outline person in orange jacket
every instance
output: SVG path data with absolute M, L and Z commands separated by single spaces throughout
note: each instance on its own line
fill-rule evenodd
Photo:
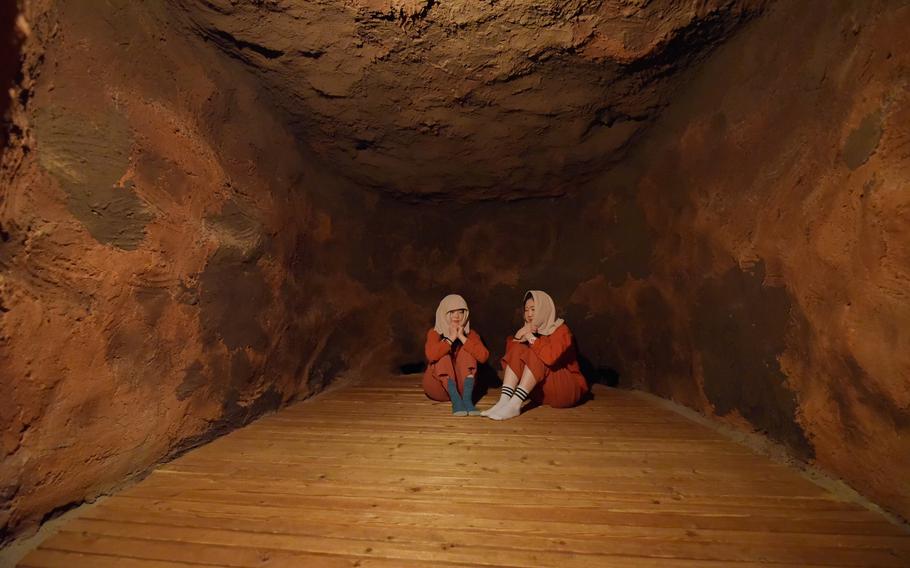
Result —
M 551 297 L 543 291 L 533 290 L 526 293 L 524 305 L 524 325 L 511 337 L 507 339 L 505 355 L 502 360 L 504 375 L 500 401 L 481 414 L 495 420 L 505 420 L 513 418 L 520 414 L 522 404 L 529 398 L 555 408 L 573 407 L 589 389 L 580 371 L 575 344 L 570 330 L 563 320 L 556 317 L 555 305 Z
M 442 299 L 437 309 L 435 326 L 427 332 L 425 351 L 428 364 L 423 379 L 423 388 L 428 397 L 437 401 L 451 400 L 454 416 L 480 415 L 473 402 L 473 393 L 478 364 L 485 363 L 489 357 L 489 352 L 476 331 L 470 329 L 468 306 L 464 298 L 456 294 L 451 294 Z

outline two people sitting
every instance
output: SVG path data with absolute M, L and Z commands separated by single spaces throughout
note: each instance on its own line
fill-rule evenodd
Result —
M 518 416 L 525 401 L 561 408 L 575 406 L 589 388 L 579 368 L 576 349 L 571 332 L 563 320 L 557 318 L 555 305 L 551 297 L 543 291 L 533 290 L 524 295 L 524 325 L 508 338 L 502 364 L 504 373 L 500 399 L 493 407 L 481 412 L 473 404 L 477 367 L 488 360 L 489 352 L 476 331 L 470 329 L 468 305 L 461 296 L 453 294 L 443 298 L 437 309 L 435 326 L 427 332 L 425 351 L 428 365 L 423 378 L 424 391 L 430 399 L 451 402 L 455 416 L 480 415 L 496 420 L 506 420 Z

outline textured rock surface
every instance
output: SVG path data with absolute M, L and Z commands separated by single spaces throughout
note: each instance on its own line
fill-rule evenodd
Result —
M 656 129 L 662 133 L 644 146 L 635 161 L 635 193 L 658 237 L 650 256 L 652 294 L 665 308 L 671 341 L 659 339 L 652 326 L 642 325 L 632 346 L 618 347 L 627 375 L 656 392 L 760 430 L 850 482 L 859 492 L 910 518 L 910 488 L 902 481 L 910 475 L 910 301 L 910 51 L 902 31 L 910 22 L 910 6 L 899 2 L 846 2 L 826 13 L 823 2 L 776 6 L 712 58 Z M 650 300 L 627 313 L 621 321 L 655 312 Z M 629 359 L 636 347 L 642 350 L 641 365 Z M 626 298 L 637 286 L 627 283 Z
M 522 290 L 539 287 L 551 291 L 573 328 L 592 369 L 614 367 L 625 384 L 645 388 L 746 429 L 755 429 L 788 446 L 794 454 L 846 479 L 860 492 L 903 517 L 910 517 L 910 440 L 910 123 L 910 51 L 901 30 L 910 24 L 910 7 L 898 2 L 843 2 L 835 11 L 820 1 L 774 5 L 689 74 L 687 85 L 624 160 L 568 198 L 441 207 L 394 204 L 365 222 L 366 234 L 382 236 L 355 252 L 357 277 L 401 306 L 414 300 L 413 310 L 393 321 L 402 361 L 420 359 L 416 331 L 425 320 L 418 306 L 431 306 L 442 290 L 460 289 L 473 305 L 472 317 L 497 351 L 517 316 Z
M 76 2 L 28 2 L 25 14 L 33 31 L 25 48 L 24 79 L 13 108 L 14 136 L 3 156 L 0 209 L 0 304 L 2 308 L 0 401 L 0 528 L 4 537 L 69 504 L 93 497 L 156 462 L 294 398 L 314 393 L 339 373 L 369 363 L 375 350 L 362 339 L 380 336 L 384 328 L 350 316 L 371 300 L 362 285 L 347 277 L 344 257 L 325 244 L 335 232 L 329 212 L 313 204 L 323 191 L 327 208 L 338 199 L 333 183 L 308 170 L 288 133 L 260 101 L 255 85 L 222 64 L 221 57 L 181 38 L 165 13 L 130 2 L 111 2 L 101 12 L 82 10 Z
M 472 318 L 495 352 L 518 319 L 520 296 L 529 287 L 549 290 L 575 330 L 590 370 L 616 368 L 625 384 L 639 386 L 787 444 L 796 455 L 816 462 L 887 508 L 910 517 L 910 383 L 910 92 L 906 38 L 910 8 L 893 1 L 771 3 L 763 14 L 735 32 L 759 2 L 499 2 L 474 4 L 399 2 L 194 2 L 175 0 L 158 8 L 123 1 L 85 15 L 70 2 L 27 1 L 31 34 L 25 48 L 23 89 L 12 99 L 15 128 L 0 172 L 1 370 L 0 525 L 17 532 L 57 508 L 96 495 L 169 455 L 294 398 L 308 395 L 342 373 L 383 372 L 422 359 L 420 339 L 442 294 L 459 290 L 472 304 Z
M 761 5 L 761 0 L 710 0 L 697 2 L 622 0 L 512 0 L 481 2 L 416 0 L 277 1 L 253 2 L 173 0 L 186 14 L 197 33 L 247 65 L 270 91 L 272 102 L 289 113 L 297 139 L 322 158 L 322 165 L 362 185 L 405 198 L 464 201 L 564 194 L 573 190 L 609 163 L 621 159 L 627 146 L 667 101 L 674 74 L 705 53 Z

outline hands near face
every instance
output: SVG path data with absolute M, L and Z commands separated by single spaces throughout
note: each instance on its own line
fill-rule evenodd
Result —
M 514 338 L 519 341 L 524 341 L 526 336 L 530 331 L 530 324 L 526 324 L 514 333 Z
M 538 326 L 530 324 L 526 324 L 516 332 L 514 336 L 516 340 L 523 342 L 525 341 L 532 345 L 537 339 L 534 334 L 538 331 Z
M 450 323 L 448 337 L 460 340 L 463 344 L 467 342 L 467 337 L 464 330 L 464 326 L 460 324 Z

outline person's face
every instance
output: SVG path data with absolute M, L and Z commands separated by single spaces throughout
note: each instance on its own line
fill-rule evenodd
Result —
M 466 310 L 462 309 L 459 309 L 448 312 L 450 323 L 457 325 L 462 325 L 466 314 Z
M 525 303 L 524 310 L 524 321 L 526 324 L 530 324 L 533 322 L 535 314 L 535 303 L 533 298 L 529 298 Z

